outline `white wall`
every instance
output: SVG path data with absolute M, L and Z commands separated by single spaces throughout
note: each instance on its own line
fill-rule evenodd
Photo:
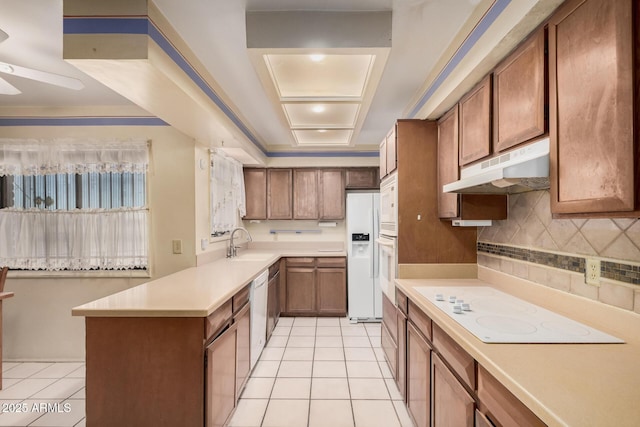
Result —
M 3 302 L 3 355 L 5 360 L 84 360 L 84 317 L 71 317 L 71 308 L 133 286 L 195 265 L 196 243 L 196 218 L 201 222 L 204 215 L 201 206 L 196 204 L 195 167 L 195 144 L 191 138 L 168 126 L 149 127 L 127 126 L 82 126 L 76 127 L 54 126 L 50 127 L 2 127 L 0 131 L 3 137 L 21 138 L 88 137 L 143 137 L 152 140 L 152 169 L 149 174 L 149 204 L 151 215 L 150 250 L 151 278 L 120 277 L 116 278 L 78 277 L 32 277 L 14 278 L 11 273 L 4 290 L 14 292 L 16 296 Z M 172 254 L 172 239 L 181 239 L 183 244 L 183 254 Z M 196 216 L 196 205 L 199 211 Z

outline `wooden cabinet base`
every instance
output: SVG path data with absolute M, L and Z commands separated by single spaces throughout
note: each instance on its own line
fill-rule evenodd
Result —
M 202 426 L 204 418 L 204 353 L 203 348 L 204 318 L 107 318 L 87 317 L 86 322 L 86 410 L 87 424 L 96 427 L 128 426 L 147 427 Z

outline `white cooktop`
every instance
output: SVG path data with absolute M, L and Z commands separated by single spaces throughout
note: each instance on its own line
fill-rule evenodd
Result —
M 483 342 L 490 343 L 624 343 L 624 341 L 588 326 L 523 300 L 490 287 L 473 287 L 467 286 L 445 287 L 429 287 L 414 288 L 423 296 Z

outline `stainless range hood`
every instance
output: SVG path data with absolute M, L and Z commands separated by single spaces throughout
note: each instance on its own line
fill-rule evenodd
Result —
M 549 188 L 549 137 L 538 141 L 464 168 L 461 171 L 461 179 L 443 186 L 443 191 L 449 193 L 476 194 L 512 194 Z

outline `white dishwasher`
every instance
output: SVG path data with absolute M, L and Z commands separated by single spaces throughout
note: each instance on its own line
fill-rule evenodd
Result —
M 250 351 L 251 365 L 251 370 L 254 367 L 265 345 L 266 337 L 267 305 L 268 270 L 264 270 L 252 283 L 250 291 L 251 315 L 251 347 Z

